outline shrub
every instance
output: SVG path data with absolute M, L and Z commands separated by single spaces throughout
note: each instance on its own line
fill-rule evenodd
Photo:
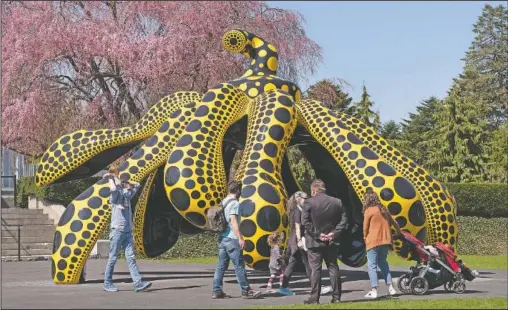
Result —
M 508 255 L 508 218 L 486 218 L 463 216 L 458 216 L 457 221 L 459 229 L 458 244 L 457 243 L 459 257 L 461 255 Z
M 25 208 L 28 207 L 28 196 L 33 195 L 40 199 L 42 199 L 67 206 L 70 202 L 89 187 L 96 183 L 101 178 L 97 177 L 91 177 L 79 180 L 75 180 L 67 182 L 53 184 L 38 188 L 35 185 L 35 177 L 25 177 L 18 180 L 17 187 L 17 200 L 20 206 Z
M 451 194 L 455 197 L 457 204 L 457 215 L 462 216 L 498 217 L 508 217 L 508 184 L 476 183 L 448 183 L 447 186 Z

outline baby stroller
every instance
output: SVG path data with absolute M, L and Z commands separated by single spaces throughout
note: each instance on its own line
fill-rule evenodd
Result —
M 433 289 L 443 285 L 446 291 L 452 291 L 458 294 L 464 293 L 466 286 L 465 281 L 471 281 L 476 277 L 477 272 L 470 269 L 463 263 L 447 245 L 438 242 L 431 246 L 426 246 L 419 240 L 407 232 L 402 232 L 403 247 L 401 251 L 403 255 L 406 250 L 406 253 L 410 255 L 412 259 L 417 261 L 417 265 L 410 268 L 410 271 L 399 278 L 398 283 L 399 290 L 404 293 L 409 294 L 424 295 L 429 289 Z

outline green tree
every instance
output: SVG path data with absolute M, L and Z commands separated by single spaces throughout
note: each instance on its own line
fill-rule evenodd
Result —
M 362 121 L 368 126 L 372 127 L 374 130 L 378 131 L 380 126 L 380 117 L 379 112 L 374 112 L 373 110 L 374 102 L 370 98 L 370 96 L 367 91 L 365 84 L 363 84 L 361 100 L 355 104 L 355 111 L 354 115 Z
M 390 120 L 382 125 L 380 129 L 380 135 L 384 138 L 388 140 L 399 140 L 401 137 L 401 125 L 398 123 L 392 120 Z
M 428 150 L 427 146 L 423 143 L 422 138 L 425 134 L 434 128 L 436 121 L 434 115 L 439 111 L 439 107 L 442 105 L 442 101 L 433 96 L 423 101 L 416 108 L 416 113 L 409 113 L 409 118 L 403 120 L 401 124 L 402 130 L 401 140 L 398 141 L 394 146 L 400 149 L 405 154 L 410 157 L 419 164 L 423 164 L 428 155 L 432 150 Z
M 424 161 L 425 166 L 435 173 L 438 178 L 446 182 L 464 182 L 483 181 L 487 179 L 487 166 L 486 162 L 488 134 L 485 128 L 487 123 L 483 120 L 484 106 L 475 101 L 473 96 L 468 96 L 467 85 L 464 80 L 456 79 L 447 97 L 433 116 L 436 122 L 434 128 L 422 136 L 424 145 L 429 151 Z
M 312 99 L 319 101 L 323 103 L 329 108 L 333 110 L 342 112 L 353 115 L 354 111 L 352 104 L 352 98 L 348 93 L 344 91 L 343 85 L 348 85 L 344 81 L 337 79 L 323 79 L 310 86 L 305 93 L 305 98 Z
M 494 182 L 501 182 L 505 183 L 508 182 L 508 137 L 508 124 L 505 123 L 492 132 L 492 137 L 491 152 L 489 158 L 489 168 L 490 180 Z
M 488 4 L 483 9 L 482 13 L 474 27 L 473 32 L 475 36 L 474 40 L 468 50 L 464 59 L 465 65 L 478 74 L 468 82 L 474 85 L 473 86 L 487 108 L 488 121 L 492 129 L 507 121 L 508 105 L 508 11 L 507 6 L 499 5 L 495 7 Z

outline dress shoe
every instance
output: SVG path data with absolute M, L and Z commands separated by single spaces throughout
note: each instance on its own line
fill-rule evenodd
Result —
M 332 298 L 331 303 L 340 303 L 340 299 L 338 299 Z
M 309 300 L 304 300 L 304 304 L 319 304 L 319 303 L 318 301 L 307 299 Z

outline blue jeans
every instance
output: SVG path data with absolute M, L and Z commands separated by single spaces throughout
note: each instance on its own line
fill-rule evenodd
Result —
M 378 287 L 378 276 L 377 271 L 379 266 L 379 268 L 387 286 L 392 284 L 392 279 L 391 275 L 387 261 L 387 257 L 390 245 L 381 245 L 376 247 L 372 248 L 367 251 L 368 269 L 369 278 L 370 278 L 371 287 L 376 288 Z
M 233 263 L 237 280 L 241 288 L 242 293 L 247 293 L 249 289 L 249 284 L 248 284 L 242 250 L 237 239 L 233 239 L 225 237 L 221 237 L 219 240 L 219 260 L 215 272 L 213 282 L 213 293 L 219 293 L 223 291 L 223 277 L 226 270 L 228 270 L 230 259 Z
M 133 283 L 135 287 L 141 284 L 141 277 L 139 271 L 137 267 L 133 249 L 133 240 L 131 232 L 122 232 L 112 228 L 110 235 L 110 243 L 109 256 L 108 261 L 106 266 L 104 284 L 109 286 L 112 282 L 112 277 L 115 265 L 121 248 L 124 248 L 125 252 L 125 256 Z

